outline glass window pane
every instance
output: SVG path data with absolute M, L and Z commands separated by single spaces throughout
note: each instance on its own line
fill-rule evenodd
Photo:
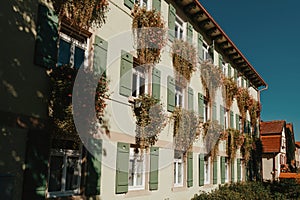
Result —
M 129 186 L 133 186 L 134 180 L 134 160 L 132 159 L 130 159 L 129 164 L 129 169 L 128 178 L 128 182 Z
M 50 169 L 49 182 L 49 186 L 48 190 L 49 192 L 56 191 L 61 191 L 61 185 L 62 175 L 63 161 L 63 157 L 61 156 L 51 156 L 50 161 Z
M 140 84 L 139 91 L 139 95 L 141 95 L 145 94 L 145 78 L 141 77 L 140 78 Z
M 64 65 L 65 64 L 69 64 L 70 62 L 71 51 L 70 53 L 71 44 L 62 39 L 59 40 L 58 58 L 58 66 Z
M 66 182 L 66 190 L 74 190 L 78 188 L 79 187 L 78 183 L 79 173 L 79 158 L 77 157 L 69 157 L 68 156 L 67 161 Z
M 75 47 L 74 63 L 74 67 L 78 69 L 83 64 L 84 60 L 84 50 L 78 47 Z
M 176 162 L 174 162 L 174 183 L 176 183 L 176 175 L 177 177 L 176 168 Z
M 137 75 L 135 74 L 133 74 L 132 87 L 132 96 L 137 97 Z
M 182 167 L 183 167 L 182 163 L 178 163 L 178 182 L 179 184 L 182 183 Z
M 137 180 L 136 182 L 138 186 L 144 185 L 143 184 L 143 161 L 141 160 L 137 162 Z

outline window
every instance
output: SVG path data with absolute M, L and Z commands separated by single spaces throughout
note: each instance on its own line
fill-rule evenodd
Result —
M 229 160 L 226 156 L 225 161 L 225 183 L 228 183 L 229 181 Z
M 175 106 L 179 107 L 183 107 L 184 103 L 183 93 L 183 89 L 180 87 L 176 85 L 175 92 Z
M 222 71 L 225 76 L 227 76 L 227 66 L 223 60 L 222 62 Z
M 204 158 L 204 184 L 210 184 L 210 157 L 206 156 Z
M 178 187 L 179 186 L 183 186 L 183 164 L 184 166 L 183 157 L 183 153 L 180 151 L 176 151 L 175 149 L 174 156 L 174 186 Z
M 85 55 L 85 51 L 87 48 L 87 43 L 85 39 L 79 40 L 61 32 L 59 34 L 59 40 L 58 59 L 57 64 L 58 66 L 70 64 L 70 67 L 74 67 L 78 69 L 84 63 L 85 57 L 88 55 Z
M 144 7 L 148 10 L 152 9 L 151 8 L 151 2 L 153 1 L 147 0 L 135 0 L 135 3 L 139 5 L 140 7 Z
M 81 155 L 79 150 L 63 149 L 51 149 L 50 154 L 50 162 L 48 182 L 48 193 L 49 197 L 61 196 L 66 195 L 75 194 L 79 193 L 80 186 L 81 168 Z
M 224 108 L 224 123 L 225 131 L 228 127 L 228 122 L 227 115 L 228 111 L 227 113 L 226 108 Z
M 175 38 L 180 39 L 184 39 L 186 36 L 186 23 L 176 15 L 175 22 Z
M 145 163 L 144 154 L 141 154 L 141 151 L 134 151 L 137 150 L 133 147 L 130 147 L 130 154 L 129 165 L 128 182 L 129 190 L 134 190 L 145 189 Z
M 209 53 L 209 46 L 206 44 L 204 42 L 202 47 L 203 53 L 203 58 L 204 62 L 206 60 L 211 60 L 211 57 Z
M 133 68 L 132 79 L 132 96 L 134 97 L 138 97 L 140 95 L 145 95 L 143 94 L 147 93 L 147 83 L 145 82 L 148 82 L 147 79 L 146 73 L 144 68 L 140 66 L 137 66 Z

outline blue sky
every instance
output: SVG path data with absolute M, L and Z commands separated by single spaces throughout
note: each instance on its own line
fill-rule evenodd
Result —
M 273 120 L 284 120 L 294 123 L 295 139 L 300 141 L 300 50 L 300 1 L 298 0 L 239 0 L 200 0 L 200 3 L 205 7 L 215 20 L 232 40 L 267 83 L 269 85 L 269 89 L 261 93 L 261 100 L 263 105 L 262 116 L 262 120 L 266 121 Z

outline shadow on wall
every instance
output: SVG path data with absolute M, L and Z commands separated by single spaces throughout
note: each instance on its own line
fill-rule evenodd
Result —
M 0 21 L 1 23 L 0 32 L 2 40 L 1 45 L 2 47 L 0 51 L 2 56 L 0 60 L 0 99 L 1 97 L 0 111 L 16 113 L 37 117 L 45 118 L 47 115 L 47 102 L 49 90 L 49 81 L 45 72 L 45 68 L 34 65 L 35 42 L 36 32 L 36 26 L 38 6 L 38 0 L 28 0 L 24 1 L 12 0 L 2 4 L 0 10 Z

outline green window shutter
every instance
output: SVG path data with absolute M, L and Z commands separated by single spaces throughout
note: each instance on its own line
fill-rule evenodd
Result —
M 94 50 L 93 67 L 95 72 L 100 75 L 104 73 L 106 73 L 107 58 L 107 54 L 108 44 L 105 40 L 97 36 L 95 36 Z
M 199 186 L 203 186 L 204 184 L 204 154 L 199 154 Z
M 217 179 L 218 173 L 217 175 L 218 170 L 217 172 L 218 168 L 218 163 L 217 158 L 216 156 L 213 162 L 213 184 L 217 184 Z
M 231 181 L 233 184 L 235 177 L 235 171 L 234 167 L 235 161 L 236 160 L 232 159 L 231 164 Z
M 86 183 L 86 187 L 85 194 L 88 196 L 95 195 L 99 195 L 100 193 L 101 179 L 101 169 L 102 149 L 102 140 L 94 139 L 95 138 L 90 138 L 88 142 L 89 148 L 88 147 L 87 158 L 87 166 Z
M 128 178 L 129 160 L 129 144 L 118 142 L 117 148 L 117 152 L 116 171 L 116 194 L 127 193 L 128 191 Z
M 241 78 L 242 83 L 242 87 L 243 89 L 245 87 L 244 80 L 245 82 L 244 78 Z
M 124 5 L 130 9 L 132 9 L 134 4 L 134 0 L 124 0 Z
M 224 122 L 224 108 L 221 104 L 220 106 L 220 126 L 221 124 L 224 128 L 225 123 Z
M 193 89 L 189 87 L 188 90 L 188 109 L 189 111 L 193 111 L 194 110 L 194 106 L 193 93 Z
M 239 121 L 239 116 L 240 115 L 236 114 L 236 130 L 240 130 Z
M 193 185 L 193 152 L 188 152 L 187 159 L 187 187 L 192 187 Z
M 228 62 L 228 77 L 231 78 L 232 76 L 232 68 L 230 64 Z
M 157 190 L 158 188 L 158 179 L 159 155 L 159 148 L 157 147 L 151 147 L 150 150 L 150 166 L 149 183 L 149 190 Z
M 230 111 L 230 128 L 234 128 L 234 115 L 233 111 Z
M 241 181 L 241 160 L 239 159 L 237 159 L 237 177 L 238 181 Z
M 132 76 L 133 60 L 133 56 L 129 53 L 126 52 L 122 50 L 121 55 L 122 53 L 121 57 L 120 76 L 120 86 L 119 91 L 121 95 L 126 96 L 126 97 L 131 96 L 132 84 Z
M 159 12 L 161 11 L 161 0 L 153 0 L 152 3 L 152 9 L 154 9 Z
M 23 189 L 24 199 L 45 199 L 45 194 L 47 186 L 48 168 L 49 155 L 50 145 L 50 133 L 45 131 L 35 130 L 30 130 L 28 133 L 26 147 L 26 154 L 25 163 L 26 168 L 24 172 L 24 187 Z
M 249 80 L 247 78 L 246 83 L 246 88 L 249 88 Z
M 200 93 L 198 93 L 198 113 L 200 118 L 204 119 L 204 96 Z
M 161 77 L 161 73 L 158 69 L 154 68 L 153 67 L 152 76 L 152 95 L 154 98 L 159 100 L 160 98 L 160 85 Z
M 212 119 L 213 121 L 217 120 L 217 111 L 216 104 L 214 101 L 212 111 Z
M 171 5 L 173 4 L 169 4 L 168 22 L 169 35 L 169 39 L 172 43 L 174 41 L 175 35 L 175 23 L 176 9 Z
M 237 81 L 237 71 L 238 70 L 234 69 L 234 79 L 236 83 Z
M 169 76 L 167 78 L 168 83 L 167 84 L 167 110 L 171 112 L 173 112 L 175 107 L 175 81 L 173 77 Z
M 34 60 L 37 65 L 48 68 L 52 68 L 56 66 L 58 53 L 57 43 L 58 39 L 58 17 L 54 12 L 54 11 L 45 6 L 40 4 L 39 7 L 38 11 L 37 32 L 36 42 L 35 49 L 35 56 Z
M 193 27 L 188 21 L 187 24 L 187 40 L 191 45 L 193 41 Z
M 222 65 L 223 59 L 221 54 L 219 54 L 219 66 L 222 71 Z
M 202 61 L 204 56 L 203 53 L 203 37 L 199 32 L 198 34 L 198 56 L 201 61 Z
M 221 182 L 222 184 L 225 183 L 225 172 L 226 174 L 225 167 L 225 157 L 222 156 L 221 159 Z

